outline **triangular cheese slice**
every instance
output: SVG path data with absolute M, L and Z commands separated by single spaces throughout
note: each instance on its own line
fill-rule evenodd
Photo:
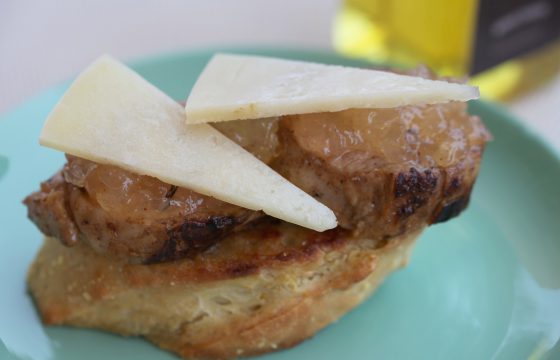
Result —
M 100 163 L 112 164 L 139 174 L 149 175 L 171 184 L 189 188 L 206 195 L 253 210 L 261 210 L 274 217 L 319 231 L 336 227 L 336 218 L 332 211 L 282 177 L 252 155 L 208 125 L 186 125 L 183 107 L 127 67 L 107 56 L 103 56 L 79 76 L 64 95 L 47 119 L 40 137 L 40 144 Z
M 465 85 L 396 74 L 388 72 L 254 56 L 247 56 L 224 54 L 217 54 L 210 61 L 198 79 L 189 96 L 186 105 L 187 123 L 191 124 L 232 120 L 263 118 L 283 115 L 338 111 L 353 108 L 387 108 L 400 106 L 438 103 L 452 101 L 466 101 L 479 97 L 478 88 Z

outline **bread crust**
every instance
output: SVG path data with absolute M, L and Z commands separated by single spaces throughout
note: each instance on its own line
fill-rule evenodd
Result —
M 421 231 L 407 233 L 381 242 L 352 238 L 350 233 L 337 231 L 310 236 L 316 233 L 287 224 L 265 224 L 231 237 L 208 252 L 193 259 L 150 265 L 127 264 L 98 254 L 82 242 L 69 249 L 53 238 L 46 238 L 43 246 L 29 271 L 28 284 L 45 324 L 61 324 L 102 329 L 125 335 L 143 336 L 163 348 L 174 352 L 185 358 L 225 359 L 259 354 L 293 346 L 310 337 L 357 305 L 370 295 L 390 272 L 407 264 L 415 239 Z M 254 244 L 242 252 L 246 242 Z

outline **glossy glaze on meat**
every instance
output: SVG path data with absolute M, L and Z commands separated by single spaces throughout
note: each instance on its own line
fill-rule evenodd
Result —
M 278 123 L 279 117 L 271 118 L 251 120 L 242 120 L 230 121 L 212 124 L 215 128 L 227 137 L 231 139 L 265 163 L 269 164 L 277 157 L 278 145 Z

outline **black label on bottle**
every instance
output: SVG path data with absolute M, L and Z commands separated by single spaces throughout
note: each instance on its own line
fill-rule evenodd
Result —
M 471 67 L 471 75 L 480 72 L 509 59 L 525 54 L 542 46 L 560 37 L 560 0 L 479 0 L 477 31 L 474 44 L 474 54 Z

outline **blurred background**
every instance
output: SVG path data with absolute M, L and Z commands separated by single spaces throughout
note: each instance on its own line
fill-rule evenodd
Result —
M 8 111 L 43 89 L 72 77 L 103 52 L 126 61 L 164 53 L 222 46 L 243 45 L 328 50 L 358 58 L 409 65 L 424 63 L 442 75 L 472 76 L 473 82 L 481 87 L 484 97 L 501 102 L 522 120 L 560 149 L 560 0 L 424 0 L 192 0 L 116 0 L 110 1 L 34 0 L 0 0 L 0 113 Z

